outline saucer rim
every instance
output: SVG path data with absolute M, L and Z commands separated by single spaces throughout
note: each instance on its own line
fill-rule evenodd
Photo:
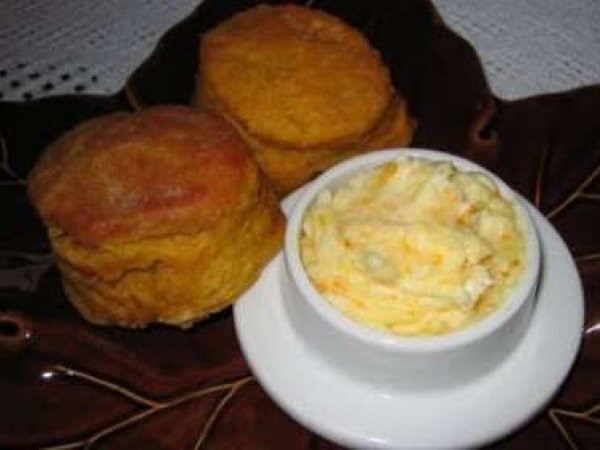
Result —
M 284 265 L 284 259 L 281 252 L 271 262 L 255 285 L 241 297 L 234 306 L 234 317 L 236 332 L 241 348 L 252 371 L 261 385 L 278 405 L 291 416 L 306 427 L 327 438 L 342 445 L 378 448 L 431 448 L 431 444 L 403 442 L 393 438 L 394 432 L 385 437 L 367 435 L 340 425 L 340 419 L 327 423 L 320 423 L 311 417 L 311 410 L 304 399 L 301 403 L 285 385 L 291 383 L 297 383 L 298 379 L 285 378 L 284 370 L 278 374 L 266 371 L 267 366 L 274 367 L 268 360 L 272 355 L 269 349 L 252 347 L 253 333 L 263 334 L 267 341 L 277 344 L 284 327 L 293 328 L 289 320 L 276 322 L 273 327 L 264 327 L 252 322 L 252 314 L 276 314 L 273 303 L 264 298 L 263 290 L 279 282 L 273 299 L 285 313 L 281 271 Z M 486 436 L 470 437 L 459 442 L 456 437 L 443 444 L 437 443 L 438 448 L 468 447 L 482 445 L 503 437 L 526 422 L 543 408 L 561 386 L 570 371 L 580 347 L 584 321 L 584 302 L 581 281 L 573 259 L 561 237 L 550 223 L 538 211 L 530 207 L 535 225 L 538 229 L 543 257 L 538 299 L 531 318 L 532 324 L 517 348 L 544 349 L 544 334 L 536 333 L 533 326 L 544 319 L 542 308 L 565 308 L 548 302 L 556 296 L 553 289 L 548 289 L 547 285 L 557 283 L 557 279 L 547 275 L 552 271 L 558 271 L 563 278 L 569 276 L 569 268 L 574 278 L 568 281 L 578 288 L 567 305 L 571 312 L 571 322 L 559 321 L 563 325 L 562 329 L 569 339 L 562 341 L 564 345 L 562 353 L 550 350 L 543 361 L 548 366 L 555 366 L 553 380 L 546 380 L 544 392 L 530 397 L 525 407 L 512 411 L 511 418 Z M 317 361 L 320 357 L 310 351 L 291 328 L 291 336 L 295 336 L 296 356 L 307 358 L 304 363 L 309 370 L 324 364 Z M 396 391 L 390 395 L 409 409 L 411 401 L 414 407 L 426 399 L 427 393 Z M 367 395 L 380 395 L 377 387 L 350 381 L 332 367 L 328 375 L 337 376 L 347 384 L 353 385 Z M 519 372 L 519 376 L 513 376 L 511 381 L 524 384 L 528 377 L 527 373 L 535 368 L 529 360 L 524 360 L 530 367 Z M 511 366 L 512 354 L 487 376 L 492 379 L 505 366 Z M 466 386 L 459 386 L 446 389 L 444 398 L 460 392 Z M 552 340 L 557 325 L 553 323 L 553 333 L 546 333 L 545 341 Z M 293 202 L 293 196 L 285 199 L 284 208 Z M 318 385 L 313 390 L 319 392 Z M 544 372 L 538 367 L 537 372 Z M 540 298 L 545 294 L 546 300 Z

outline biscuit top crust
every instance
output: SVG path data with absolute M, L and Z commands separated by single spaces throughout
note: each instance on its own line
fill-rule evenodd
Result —
M 258 194 L 259 172 L 236 131 L 225 121 L 212 114 L 181 106 L 160 106 L 132 113 L 118 113 L 91 120 L 73 129 L 49 147 L 29 175 L 28 184 L 29 194 L 42 219 L 52 232 L 66 233 L 85 245 L 94 245 L 106 240 L 127 240 L 178 233 L 192 233 L 211 228 L 222 216 L 248 207 Z
M 234 16 L 202 37 L 200 49 L 200 77 L 203 88 L 213 99 L 212 103 L 251 134 L 271 142 L 300 148 L 326 144 L 341 144 L 356 139 L 372 129 L 383 114 L 391 99 L 393 91 L 388 71 L 379 55 L 359 32 L 333 16 L 313 9 L 293 5 L 273 6 L 261 5 Z

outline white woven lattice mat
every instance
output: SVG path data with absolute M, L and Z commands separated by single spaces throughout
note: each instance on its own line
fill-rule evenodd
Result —
M 587 85 L 600 83 L 600 1 L 596 0 L 434 0 L 435 5 L 447 24 L 474 46 L 483 64 L 492 91 L 501 98 L 514 99 L 542 93 L 557 92 Z
M 97 94 L 113 93 L 121 89 L 127 77 L 151 52 L 159 38 L 166 30 L 191 12 L 203 0 L 0 0 L 0 99 L 17 100 L 36 98 L 57 94 L 81 92 Z M 500 97 L 511 99 L 542 93 L 561 91 L 585 85 L 600 83 L 600 0 L 433 0 L 447 23 L 474 45 L 482 61 L 492 89 Z
M 166 30 L 192 12 L 202 0 L 0 0 L 0 92 L 5 100 L 20 100 L 67 93 L 109 94 L 120 90 L 129 74 L 151 53 L 157 41 Z

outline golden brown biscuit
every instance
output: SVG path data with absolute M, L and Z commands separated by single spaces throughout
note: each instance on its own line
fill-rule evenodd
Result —
M 94 323 L 138 327 L 157 322 L 185 326 L 228 305 L 257 278 L 262 268 L 281 246 L 284 220 L 267 180 L 247 151 L 246 146 L 232 126 L 213 114 L 175 106 L 160 106 L 134 113 L 118 113 L 89 121 L 66 134 L 45 152 L 29 176 L 28 185 L 30 197 L 47 227 L 68 296 L 86 318 Z
M 200 62 L 195 103 L 214 109 L 237 127 L 281 196 L 294 189 L 322 170 L 351 155 L 377 148 L 406 145 L 412 136 L 412 124 L 404 101 L 394 92 L 388 71 L 379 55 L 359 32 L 335 17 L 319 11 L 294 5 L 271 6 L 261 5 L 234 16 L 201 37 Z

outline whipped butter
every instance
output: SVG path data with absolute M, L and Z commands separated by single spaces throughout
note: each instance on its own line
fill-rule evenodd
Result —
M 525 247 L 523 227 L 511 202 L 503 198 L 494 182 L 483 173 L 459 171 L 451 162 L 439 162 L 416 158 L 405 158 L 351 175 L 335 185 L 320 192 L 304 215 L 299 243 L 301 258 L 310 280 L 327 301 L 349 317 L 365 325 L 399 335 L 437 335 L 457 330 L 469 325 L 497 309 L 523 270 Z

